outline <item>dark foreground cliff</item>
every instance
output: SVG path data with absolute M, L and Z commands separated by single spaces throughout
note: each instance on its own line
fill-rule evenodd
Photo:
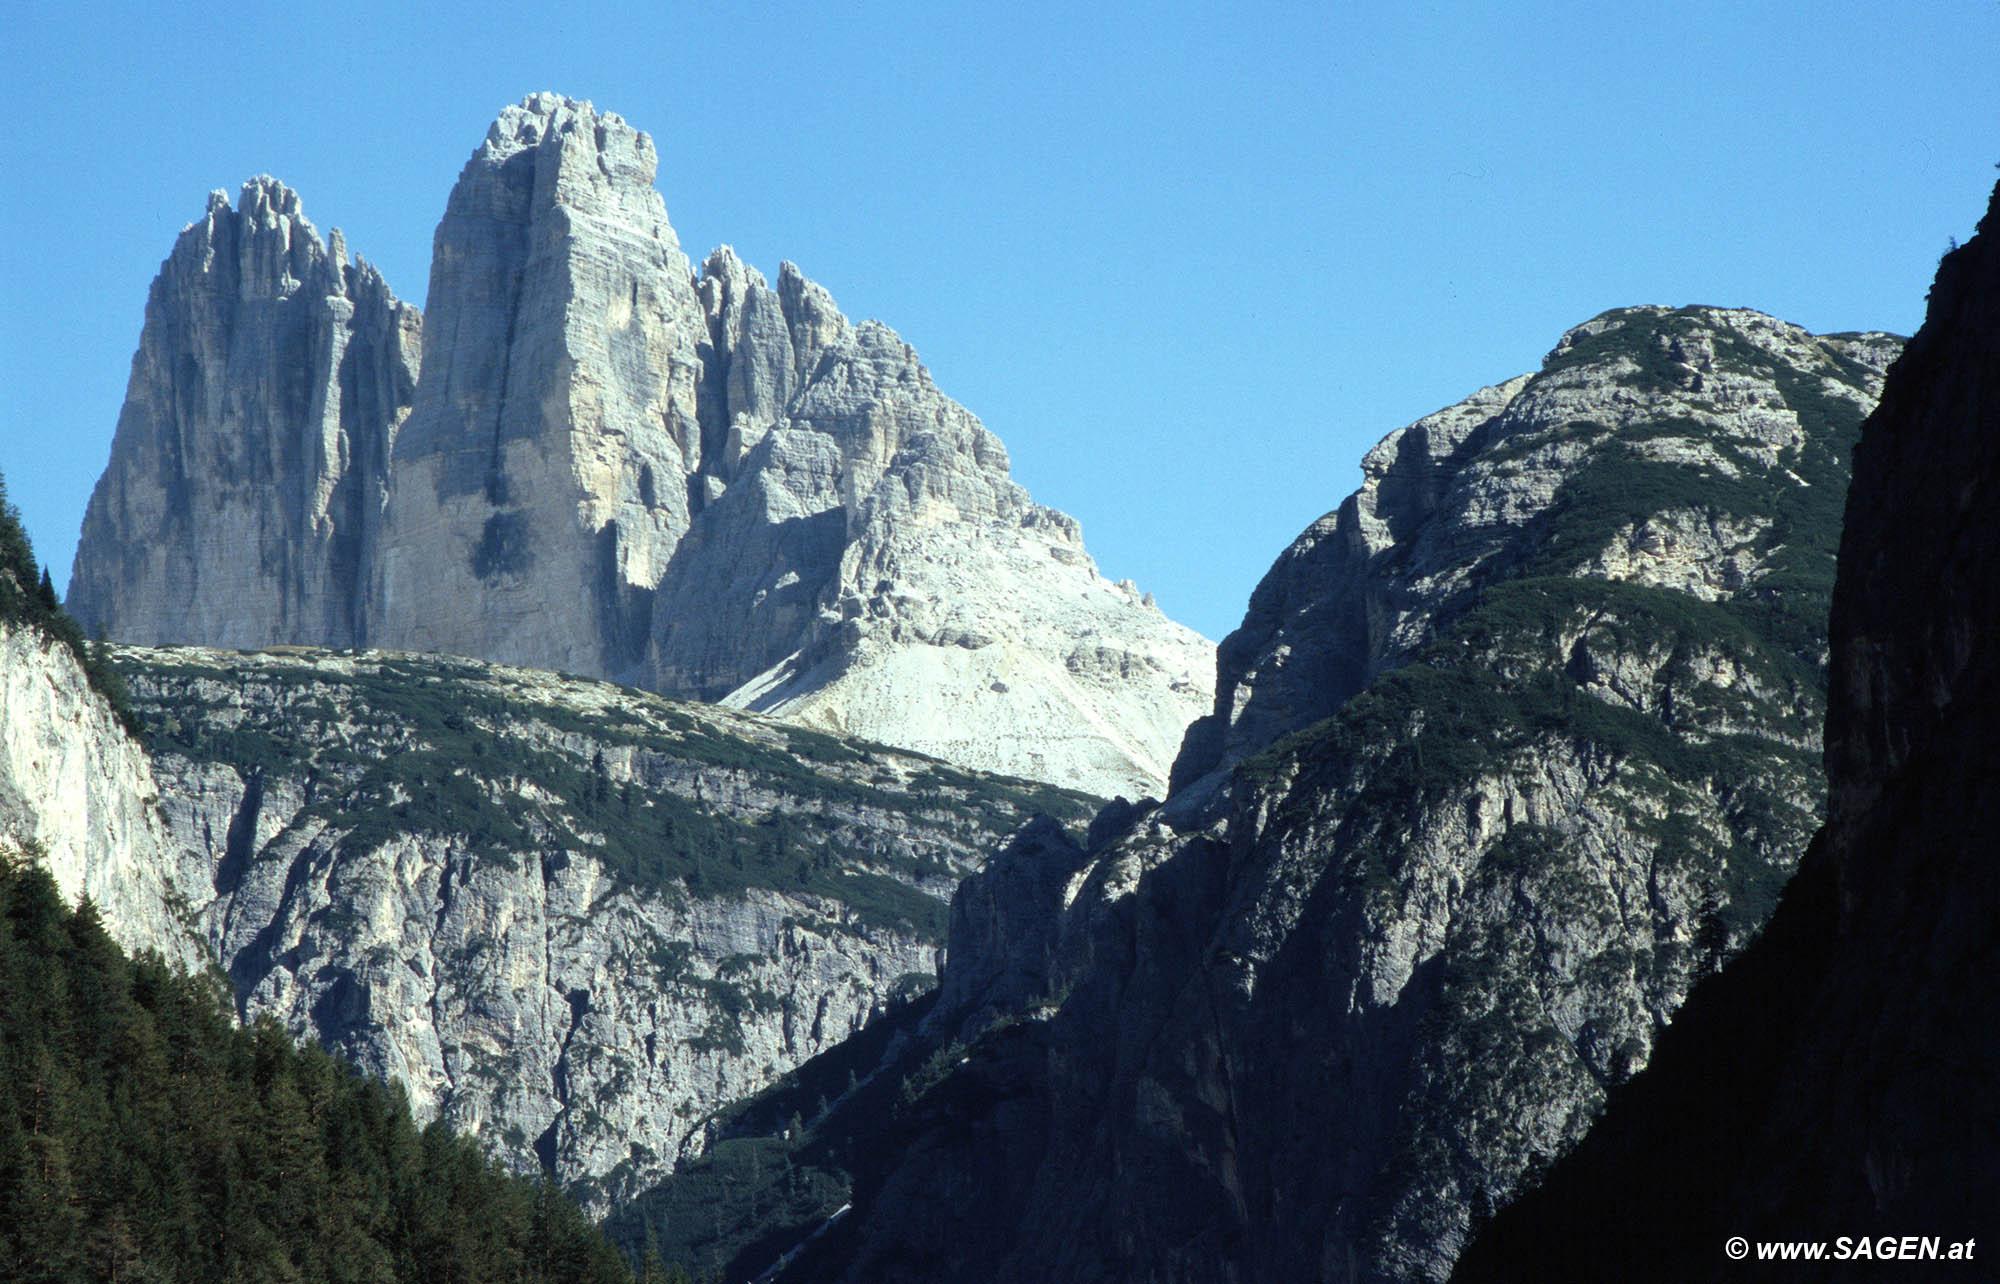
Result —
M 1827 731 L 1830 815 L 1761 941 L 1696 994 L 1661 1046 L 1654 1067 L 1622 1092 L 1588 1142 L 1534 1194 L 1503 1214 L 1464 1259 L 1456 1278 L 1475 1281 L 1597 1277 L 1638 1280 L 1919 1278 L 1990 1279 L 2000 1275 L 2000 1021 L 2000 766 L 1991 731 L 2000 714 L 2000 540 L 1990 516 L 2000 497 L 2000 190 L 1976 237 L 1941 262 L 1925 324 L 1895 368 L 1856 453 L 1833 612 L 1833 677 Z M 1974 1261 L 1921 1265 L 1832 1260 L 1840 1237 L 1935 1236 L 1939 1252 L 1973 1239 Z M 1827 1262 L 1731 1263 L 1724 1249 L 1730 1236 L 1757 1241 L 1829 1242 Z

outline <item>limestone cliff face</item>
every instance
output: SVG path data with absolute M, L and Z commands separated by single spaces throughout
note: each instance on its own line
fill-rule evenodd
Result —
M 150 735 L 159 800 L 145 813 L 186 867 L 187 908 L 232 981 L 242 1014 L 271 1013 L 373 1072 L 402 1080 L 420 1117 L 443 1117 L 524 1168 L 544 1166 L 600 1211 L 702 1150 L 713 1111 L 756 1091 L 934 981 L 948 895 L 960 877 L 1036 810 L 1084 816 L 1085 796 L 961 773 L 933 760 L 869 748 L 742 713 L 670 702 L 604 683 L 483 664 L 385 653 L 274 652 L 249 655 L 186 649 L 117 652 Z
M 652 184 L 658 161 L 651 140 L 618 117 L 553 95 L 537 95 L 503 111 L 461 174 L 436 234 L 427 309 L 432 317 L 411 421 L 396 445 L 376 602 L 377 641 L 401 649 L 446 652 L 544 668 L 629 677 L 644 645 L 647 599 L 690 520 L 690 480 L 700 464 L 696 341 L 706 331 L 688 264 Z
M 729 402 L 732 482 L 697 520 L 656 601 L 652 684 L 931 754 L 971 766 L 1135 796 L 1159 791 L 1181 730 L 1208 697 L 1208 647 L 1198 636 L 1168 620 L 1131 586 L 1099 576 L 1071 518 L 1034 504 L 1009 477 L 1006 450 L 971 414 L 939 392 L 912 349 L 879 323 L 848 324 L 827 296 L 786 265 L 775 292 L 722 255 L 709 263 L 732 286 L 718 315 L 717 352 L 746 394 Z M 781 420 L 759 418 L 789 371 L 798 383 Z M 748 318 L 785 317 L 783 328 Z
M 972 414 L 942 394 L 908 345 L 878 322 L 850 323 L 826 292 L 785 263 L 774 287 L 724 247 L 693 270 L 652 187 L 658 160 L 649 136 L 585 102 L 539 93 L 503 111 L 457 180 L 436 236 L 419 377 L 413 377 L 417 320 L 364 269 L 334 269 L 286 190 L 260 179 L 236 215 L 218 206 L 188 231 L 160 277 L 111 463 L 88 517 L 73 582 L 84 619 L 122 640 L 239 646 L 302 643 L 440 652 L 612 678 L 679 696 L 717 700 L 995 770 L 1117 794 L 1159 794 L 1186 723 L 1211 705 L 1213 649 L 1130 587 L 1100 577 L 1071 518 L 1033 504 L 1009 476 L 1006 451 Z
M 1817 337 L 1752 312 L 1636 307 L 1607 314 L 1567 334 L 1542 367 L 1391 436 L 1369 456 L 1363 489 L 1282 556 L 1225 651 L 1215 715 L 1192 732 L 1165 807 L 1106 815 L 1084 852 L 1058 838 L 1019 847 L 962 888 L 934 1037 L 961 1038 L 1007 1013 L 896 1125 L 900 1139 L 862 1173 L 846 1216 L 799 1258 L 787 1279 L 928 1280 L 979 1270 L 997 1280 L 1443 1279 L 1472 1227 L 1581 1137 L 1609 1091 L 1642 1067 L 1691 986 L 1753 937 L 1821 814 L 1818 732 L 1826 687 L 1825 617 L 1849 446 L 1898 344 L 1884 335 Z M 993 893 L 1003 883 L 1055 918 L 1031 929 Z
M 2000 545 L 1988 520 L 2000 469 L 2000 188 L 1975 237 L 1941 261 L 1924 325 L 1890 375 L 1856 452 L 1832 616 L 1832 685 L 1826 730 L 1831 813 L 1762 939 L 1695 993 L 1650 1069 L 1617 1097 L 1582 1147 L 1472 1245 L 1457 1279 L 1537 1280 L 1580 1270 L 1634 1280 L 1835 1280 L 1990 1273 L 2000 1175 L 2000 1116 L 1990 1087 L 2000 1075 L 2000 934 L 2000 866 L 1994 858 L 2000 796 L 1991 729 L 2000 707 L 2000 676 L 1989 640 L 2000 625 Z M 1945 1265 L 1879 1265 L 1880 1255 L 1834 1260 L 1836 1237 L 1927 1236 Z M 1720 1249 L 1727 1239 L 1827 1243 L 1827 1260 L 1727 1262 Z
M 193 902 L 204 873 L 173 844 L 162 806 L 160 789 L 144 750 L 131 739 L 66 647 L 29 625 L 0 623 L 0 853 L 37 859 L 50 869 L 66 900 L 90 897 L 114 938 L 129 951 L 154 950 L 183 967 L 200 970 L 211 961 L 193 921 Z
M 1586 574 L 1671 589 L 1710 602 L 1770 577 L 1773 514 L 1736 499 L 1719 507 L 1698 491 L 1701 476 L 1715 477 L 1720 493 L 1800 450 L 1829 398 L 1871 397 L 1898 345 L 1883 334 L 1816 336 L 1767 316 L 1743 310 L 1638 308 L 1610 312 L 1565 334 L 1538 375 L 1516 377 L 1389 435 L 1362 459 L 1363 487 L 1297 538 L 1254 592 L 1243 624 L 1219 648 L 1217 701 L 1212 715 L 1192 729 L 1176 783 L 1190 784 L 1329 714 L 1428 639 L 1487 583 L 1520 572 L 1523 525 L 1548 522 L 1581 498 L 1562 491 L 1577 466 L 1611 431 L 1629 439 L 1616 448 L 1634 461 L 1630 485 L 1645 486 L 1659 467 L 1682 468 L 1686 494 L 1626 495 L 1616 528 L 1590 533 L 1605 538 Z
M 371 553 L 385 498 L 386 460 L 415 385 L 421 320 L 366 263 L 349 261 L 337 230 L 329 249 L 306 218 L 296 194 L 271 178 L 248 182 L 234 211 L 223 193 L 212 194 L 204 217 L 184 230 L 154 283 L 110 460 L 86 512 L 67 604 L 88 632 L 144 643 L 206 642 L 224 647 L 302 642 L 355 646 L 367 636 Z
M 1209 702 L 1210 652 L 1204 641 L 1095 571 L 1073 520 L 1038 506 L 1009 478 L 1006 449 L 974 416 L 939 391 L 912 349 L 883 324 L 849 322 L 826 291 L 783 263 L 775 287 L 723 246 L 692 271 L 652 187 L 656 161 L 650 138 L 588 104 L 539 94 L 506 111 L 459 180 L 436 242 L 424 376 L 396 453 L 376 636 L 383 643 L 614 677 L 663 692 L 758 710 L 983 768 L 1125 794 L 1159 793 L 1183 727 Z

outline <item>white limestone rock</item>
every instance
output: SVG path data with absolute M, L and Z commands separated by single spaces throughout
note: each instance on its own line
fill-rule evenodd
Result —
M 64 898 L 73 903 L 86 895 L 97 907 L 107 930 L 128 951 L 156 950 L 169 961 L 198 971 L 211 961 L 197 929 L 192 905 L 206 873 L 172 842 L 151 765 L 65 646 L 27 625 L 0 623 L 0 852 L 39 860 L 51 871 Z
M 756 435 L 726 493 L 699 517 L 656 602 L 651 686 L 697 694 L 981 768 L 1134 797 L 1158 793 L 1182 730 L 1209 697 L 1211 650 L 1204 639 L 1167 619 L 1129 587 L 1104 580 L 1085 551 L 1073 519 L 1037 505 L 1009 477 L 1005 447 L 968 412 L 939 392 L 912 349 L 879 323 L 846 324 L 828 297 L 785 264 L 778 292 L 791 325 L 739 330 L 729 369 L 759 372 L 742 383 L 753 390 L 775 383 L 785 364 L 769 355 L 800 333 L 817 352 L 782 421 L 765 426 L 751 408 L 735 412 L 730 440 Z
M 382 652 L 119 650 L 115 654 L 152 733 L 161 803 L 148 814 L 186 893 L 185 912 L 231 980 L 242 1017 L 269 1013 L 371 1072 L 404 1082 L 419 1119 L 443 1118 L 524 1171 L 547 1167 L 600 1212 L 703 1149 L 709 1116 L 827 1049 L 936 977 L 946 900 L 961 877 L 1039 810 L 1079 823 L 1093 804 L 1085 795 L 956 773 L 920 755 L 860 747 L 737 710 L 671 702 L 608 683 L 472 662 Z M 89 854 L 95 887 L 155 849 L 112 844 Z
M 690 518 L 689 478 L 700 466 L 696 342 L 707 330 L 687 263 L 652 182 L 658 161 L 651 139 L 613 114 L 553 94 L 537 94 L 503 111 L 457 181 L 435 239 L 428 308 L 433 316 L 410 422 L 396 444 L 375 601 L 375 641 L 398 649 L 434 651 L 599 675 L 628 676 L 643 646 L 647 599 Z
M 438 652 L 592 675 L 770 711 L 985 767 L 1110 794 L 1161 794 L 1183 727 L 1211 703 L 1213 646 L 1097 573 L 1070 518 L 1036 506 L 1012 480 L 1000 441 L 937 388 L 912 349 L 883 324 L 849 322 L 828 293 L 785 262 L 774 286 L 722 246 L 694 273 L 652 185 L 658 160 L 649 136 L 586 102 L 538 93 L 503 111 L 455 184 L 435 239 L 420 376 L 412 378 L 418 321 L 364 269 L 334 271 L 289 191 L 263 179 L 249 185 L 240 215 L 218 204 L 184 238 L 160 279 L 112 460 L 88 518 L 74 576 L 83 620 L 122 640 L 239 646 L 309 643 Z

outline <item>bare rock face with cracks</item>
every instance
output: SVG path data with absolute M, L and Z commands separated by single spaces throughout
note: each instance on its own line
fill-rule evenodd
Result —
M 31 859 L 48 867 L 66 901 L 91 900 L 109 933 L 129 952 L 155 951 L 172 963 L 198 971 L 211 960 L 194 909 L 208 882 L 204 864 L 174 840 L 162 800 L 162 784 L 147 754 L 131 738 L 70 651 L 55 638 L 23 621 L 0 622 L 0 859 Z
M 1087 816 L 1089 795 L 957 770 L 933 759 L 857 743 L 743 712 L 668 700 L 605 682 L 442 657 L 293 648 L 261 652 L 115 648 L 149 755 L 111 728 L 146 792 L 143 857 L 173 874 L 179 919 L 228 978 L 240 1016 L 272 1015 L 371 1072 L 402 1082 L 420 1119 L 442 1118 L 521 1169 L 544 1168 L 598 1210 L 657 1180 L 705 1145 L 713 1112 L 760 1089 L 935 983 L 949 896 L 959 880 L 1032 815 Z M 5 820 L 13 746 L 34 734 L 11 700 L 0 730 L 0 822 Z M 165 943 L 154 914 L 134 947 Z
M 615 679 L 675 696 L 721 702 L 994 770 L 1134 797 L 1161 793 L 1185 725 L 1210 705 L 1213 649 L 1131 586 L 1099 576 L 1072 518 L 1035 504 L 1010 477 L 1006 449 L 972 414 L 940 392 L 912 349 L 883 324 L 847 320 L 827 292 L 785 263 L 774 286 L 724 246 L 694 269 L 652 185 L 658 158 L 648 135 L 586 103 L 541 93 L 503 111 L 459 177 L 437 231 L 425 319 L 334 241 L 324 247 L 289 189 L 259 178 L 233 212 L 220 194 L 182 236 L 155 285 L 111 462 L 91 502 L 73 574 L 72 607 L 87 630 L 142 644 L 363 646 L 447 653 Z
M 185 228 L 153 284 L 109 463 L 88 506 L 67 598 L 70 610 L 92 634 L 235 647 L 291 643 L 354 646 L 367 641 L 370 555 L 380 534 L 390 444 L 407 413 L 417 377 L 421 322 L 416 309 L 397 301 L 371 265 L 349 260 L 338 231 L 327 246 L 304 216 L 298 196 L 268 176 L 246 182 L 235 210 L 223 192 L 211 193 L 203 218 Z

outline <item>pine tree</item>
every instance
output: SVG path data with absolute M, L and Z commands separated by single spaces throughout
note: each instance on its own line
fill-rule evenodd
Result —
M 133 962 L 116 949 L 87 901 L 74 913 L 64 906 L 46 870 L 0 853 L 0 1072 L 10 1089 L 0 1095 L 0 1279 L 45 1284 L 209 1280 L 306 1284 L 483 1284 L 487 1281 L 628 1284 L 632 1272 L 575 1207 L 553 1188 L 508 1177 L 473 1143 L 437 1125 L 418 1133 L 401 1090 L 364 1079 L 315 1046 L 301 1049 L 271 1020 L 243 1030 L 231 1025 L 228 997 L 212 979 L 174 974 L 155 957 Z

